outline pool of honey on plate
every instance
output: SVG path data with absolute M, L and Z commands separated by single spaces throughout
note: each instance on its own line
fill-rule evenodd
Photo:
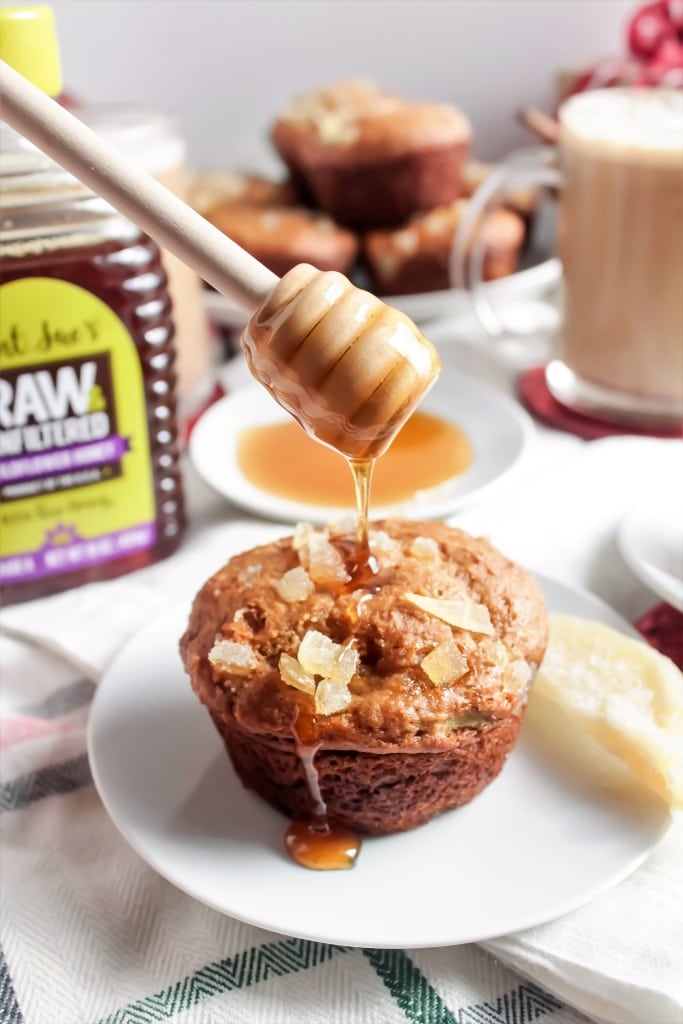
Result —
M 346 460 L 307 435 L 295 421 L 251 427 L 240 434 L 237 450 L 238 465 L 250 483 L 271 494 L 304 503 L 334 507 L 350 504 L 352 485 Z M 456 425 L 431 414 L 416 411 L 400 431 L 389 449 L 375 464 L 372 486 L 372 505 L 386 506 L 410 500 L 417 492 L 436 486 L 465 471 L 472 464 L 473 448 L 465 432 Z

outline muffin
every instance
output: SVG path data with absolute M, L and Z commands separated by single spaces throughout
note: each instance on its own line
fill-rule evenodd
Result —
M 451 256 L 458 227 L 469 205 L 465 199 L 414 217 L 404 226 L 396 230 L 373 231 L 366 235 L 364 248 L 366 259 L 375 289 L 382 295 L 398 295 L 434 291 L 451 287 Z M 508 210 L 496 209 L 485 216 L 482 226 L 484 249 L 483 278 L 488 281 L 507 276 L 515 271 L 525 235 L 525 224 L 518 215 Z
M 373 524 L 369 541 L 380 566 L 376 587 L 349 589 L 343 556 L 352 539 L 300 523 L 295 535 L 235 556 L 203 586 L 196 598 L 180 648 L 195 693 L 208 710 L 243 783 L 294 818 L 307 818 L 320 810 L 316 781 L 330 821 L 366 834 L 394 833 L 423 824 L 440 812 L 468 803 L 498 775 L 517 739 L 524 714 L 529 687 L 547 645 L 547 616 L 543 598 L 532 577 L 484 541 L 442 524 L 391 520 Z
M 338 226 L 326 215 L 300 207 L 261 207 L 230 203 L 224 203 L 206 212 L 206 218 L 280 277 L 299 263 L 311 264 L 321 270 L 347 272 L 356 257 L 360 243 L 353 233 Z
M 402 104 L 399 98 L 378 88 L 374 83 L 359 79 L 340 81 L 318 89 L 312 90 L 293 99 L 274 124 L 271 133 L 271 139 L 276 150 L 288 169 L 291 177 L 297 188 L 306 199 L 311 200 L 312 196 L 299 154 L 302 143 L 311 133 L 329 134 L 343 121 L 359 113 L 386 110 Z
M 258 176 L 218 169 L 210 169 L 199 172 L 190 184 L 188 200 L 191 206 L 204 216 L 217 206 L 229 203 L 238 203 L 243 205 L 270 206 L 288 206 L 295 205 L 297 198 L 295 188 L 289 180 L 275 181 Z
M 360 227 L 382 227 L 400 224 L 416 212 L 450 202 L 460 194 L 462 168 L 468 154 L 471 132 L 469 121 L 453 106 L 430 104 L 409 104 L 378 90 L 347 96 L 343 89 L 333 87 L 326 92 L 311 95 L 295 103 L 277 122 L 272 133 L 275 145 L 290 169 L 304 179 L 317 205 L 342 224 Z M 331 95 L 334 102 L 319 99 Z

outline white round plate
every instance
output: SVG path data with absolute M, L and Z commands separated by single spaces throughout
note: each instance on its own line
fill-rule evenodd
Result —
M 492 302 L 518 301 L 538 298 L 558 283 L 561 277 L 561 265 L 559 259 L 552 258 L 488 284 L 487 293 Z M 386 297 L 383 301 L 404 312 L 417 323 L 422 324 L 445 316 L 449 317 L 467 311 L 472 307 L 468 292 L 454 289 L 447 289 L 438 291 Z M 231 329 L 242 329 L 247 323 L 249 318 L 247 313 L 227 297 L 215 291 L 204 290 L 203 295 L 205 308 L 210 318 L 216 325 Z
M 447 516 L 501 482 L 518 463 L 534 434 L 534 428 L 529 416 L 514 402 L 465 375 L 444 372 L 422 403 L 420 409 L 457 424 L 468 435 L 474 451 L 473 463 L 467 470 L 434 488 L 417 493 L 412 499 L 399 505 L 382 506 L 372 502 L 372 518 L 397 515 L 423 519 Z M 209 408 L 196 424 L 190 438 L 189 453 L 195 468 L 209 486 L 236 505 L 253 513 L 280 521 L 326 523 L 347 513 L 352 509 L 353 489 L 349 472 L 349 504 L 344 507 L 305 504 L 270 494 L 253 485 L 244 475 L 237 462 L 237 445 L 241 432 L 251 427 L 286 421 L 290 418 L 261 386 L 254 385 L 236 390 Z
M 636 576 L 658 596 L 683 612 L 683 484 L 676 478 L 664 479 L 627 513 L 622 521 L 618 534 L 619 547 L 625 560 Z
M 173 884 L 213 908 L 257 926 L 298 937 L 353 946 L 413 948 L 455 944 L 487 939 L 544 922 L 575 908 L 635 870 L 666 832 L 671 819 L 663 804 L 572 772 L 527 721 L 517 746 L 499 778 L 472 803 L 411 832 L 383 838 L 365 838 L 356 867 L 349 871 L 313 872 L 295 865 L 283 851 L 286 819 L 240 784 L 207 713 L 199 704 L 181 667 L 177 647 L 189 610 L 183 607 L 170 610 L 133 637 L 99 683 L 90 718 L 88 748 L 95 784 L 113 822 L 137 853 Z M 551 610 L 599 620 L 632 635 L 629 624 L 596 598 L 547 579 L 540 580 Z

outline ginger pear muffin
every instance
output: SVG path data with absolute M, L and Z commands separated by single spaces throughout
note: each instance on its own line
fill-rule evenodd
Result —
M 290 169 L 306 182 L 316 204 L 339 223 L 360 227 L 396 226 L 409 218 L 413 213 L 450 202 L 460 194 L 462 169 L 468 155 L 471 133 L 469 122 L 457 108 L 443 104 L 412 104 L 370 86 L 360 90 L 357 83 L 342 83 L 295 100 L 275 124 L 272 140 Z
M 321 797 L 330 821 L 372 835 L 411 829 L 443 811 L 467 803 L 498 775 L 517 739 L 531 682 L 547 645 L 547 615 L 541 592 L 531 576 L 484 541 L 442 524 L 393 520 L 373 523 L 369 541 L 380 566 L 375 585 L 351 590 L 344 562 L 352 537 L 302 523 L 292 536 L 235 556 L 203 586 L 196 598 L 180 648 L 195 693 L 207 709 L 244 784 L 295 819 L 319 813 Z
M 413 217 L 407 224 L 398 229 L 368 232 L 365 239 L 365 255 L 375 289 L 382 295 L 394 295 L 433 291 L 451 287 L 450 264 L 454 242 L 459 225 L 468 207 L 467 200 L 459 199 L 452 203 Z M 483 278 L 488 281 L 507 276 L 515 271 L 525 235 L 525 225 L 521 218 L 510 210 L 496 209 L 485 215 L 479 231 L 483 234 L 484 251 Z
M 262 207 L 228 202 L 207 211 L 206 218 L 280 277 L 300 263 L 311 264 L 320 270 L 346 273 L 356 257 L 360 242 L 352 232 L 337 226 L 327 215 L 301 207 Z

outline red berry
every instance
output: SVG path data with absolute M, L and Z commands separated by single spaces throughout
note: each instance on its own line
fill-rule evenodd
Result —
M 640 9 L 631 20 L 628 29 L 628 42 L 630 50 L 636 57 L 646 60 L 654 56 L 665 39 L 676 40 L 676 32 L 673 22 L 668 19 L 666 0 L 659 0 Z
M 683 31 L 683 0 L 668 0 L 667 7 L 667 14 L 669 19 L 679 31 L 679 33 Z
M 667 38 L 660 44 L 654 57 L 648 64 L 649 68 L 653 69 L 655 68 L 664 72 L 679 68 L 683 68 L 683 45 L 675 38 L 671 39 Z

